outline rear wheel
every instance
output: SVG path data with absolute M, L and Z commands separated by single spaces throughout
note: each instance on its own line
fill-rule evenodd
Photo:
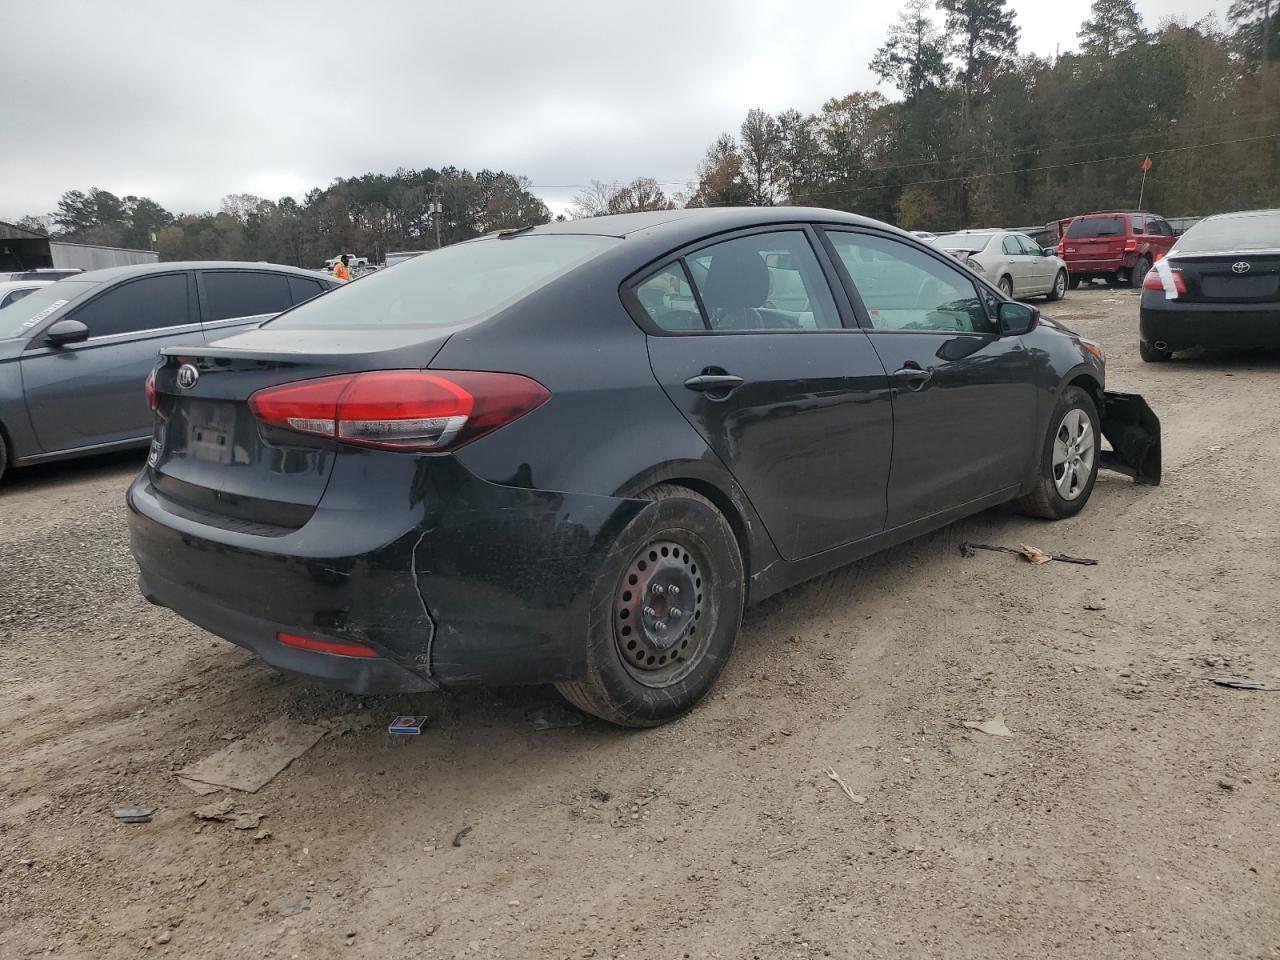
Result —
M 1063 393 L 1050 420 L 1050 430 L 1042 449 L 1036 484 L 1032 492 L 1018 501 L 1018 507 L 1027 514 L 1048 519 L 1062 519 L 1079 513 L 1089 499 L 1095 482 L 1100 459 L 1101 445 L 1100 419 L 1091 395 L 1080 387 L 1070 386 Z
M 1078 289 L 1082 282 L 1080 277 L 1076 276 L 1071 276 L 1069 279 L 1069 289 L 1074 290 Z
M 8 453 L 3 434 L 0 432 L 0 478 L 2 480 L 8 464 Z
M 1055 278 L 1053 286 L 1047 296 L 1048 300 L 1053 301 L 1059 301 L 1064 297 L 1068 286 L 1068 277 L 1065 270 L 1060 270 Z
M 1005 296 L 1011 298 L 1013 297 L 1013 286 L 1011 278 L 1007 276 L 1002 276 L 998 282 L 998 287 Z
M 640 496 L 655 501 L 622 531 L 605 561 L 592 598 L 587 640 L 586 672 L 583 680 L 556 684 L 561 694 L 579 709 L 616 724 L 632 727 L 659 726 L 687 711 L 710 689 L 730 655 L 740 626 L 745 589 L 742 559 L 734 533 L 723 515 L 705 498 L 685 488 L 663 484 Z
M 1130 286 L 1136 288 L 1141 288 L 1147 274 L 1151 268 L 1152 264 L 1150 260 L 1145 257 L 1141 257 L 1130 271 Z
M 1166 362 L 1172 358 L 1172 351 L 1167 349 L 1160 349 L 1144 341 L 1140 341 L 1139 346 L 1140 358 L 1147 363 Z

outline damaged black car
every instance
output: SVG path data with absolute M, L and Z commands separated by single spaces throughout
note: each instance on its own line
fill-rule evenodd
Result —
M 421 691 L 472 684 L 553 684 L 577 707 L 622 726 L 653 726 L 682 714 L 709 690 L 730 655 L 746 603 L 1008 500 L 1033 517 L 1066 518 L 1085 508 L 1100 466 L 1116 466 L 1143 482 L 1159 482 L 1159 423 L 1140 397 L 1105 393 L 1103 350 L 1004 295 L 942 252 L 879 222 L 828 210 L 735 208 L 626 214 L 512 231 L 438 250 L 294 308 L 260 327 L 208 345 L 169 348 L 146 385 L 156 416 L 148 463 L 128 492 L 132 546 L 145 596 L 280 668 L 360 691 Z

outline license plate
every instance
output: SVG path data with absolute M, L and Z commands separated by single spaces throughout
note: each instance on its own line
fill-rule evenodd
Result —
M 220 464 L 227 464 L 231 462 L 232 445 L 229 433 L 214 426 L 191 424 L 188 447 L 193 459 Z
M 1202 281 L 1202 291 L 1205 296 L 1227 299 L 1250 299 L 1268 297 L 1277 294 L 1277 278 L 1273 276 L 1241 277 L 1223 277 L 1205 276 Z

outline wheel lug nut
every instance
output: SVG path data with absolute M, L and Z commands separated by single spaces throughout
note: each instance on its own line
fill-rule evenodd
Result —
M 674 597 L 679 595 L 680 591 L 678 585 L 672 585 L 669 589 L 669 594 Z
M 667 630 L 667 625 L 665 621 L 660 621 L 655 622 L 655 627 L 659 632 Z
M 643 611 L 644 614 L 649 617 L 652 618 L 657 616 L 656 610 L 650 606 L 646 606 Z
M 664 588 L 662 584 L 658 583 L 654 583 L 651 587 L 651 593 L 655 595 L 662 595 L 664 592 Z
M 669 615 L 674 618 L 678 618 L 682 615 L 682 611 L 678 608 L 672 607 L 669 611 Z

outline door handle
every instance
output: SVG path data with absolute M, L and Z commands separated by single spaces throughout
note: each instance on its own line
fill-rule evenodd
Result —
M 684 382 L 684 386 L 690 390 L 712 394 L 717 393 L 726 394 L 744 383 L 743 378 L 725 373 L 715 373 L 704 371 L 703 373 L 689 378 Z
M 895 371 L 893 376 L 906 381 L 909 387 L 914 390 L 919 390 L 933 377 L 933 368 L 922 368 L 913 361 L 907 361 L 902 368 Z

